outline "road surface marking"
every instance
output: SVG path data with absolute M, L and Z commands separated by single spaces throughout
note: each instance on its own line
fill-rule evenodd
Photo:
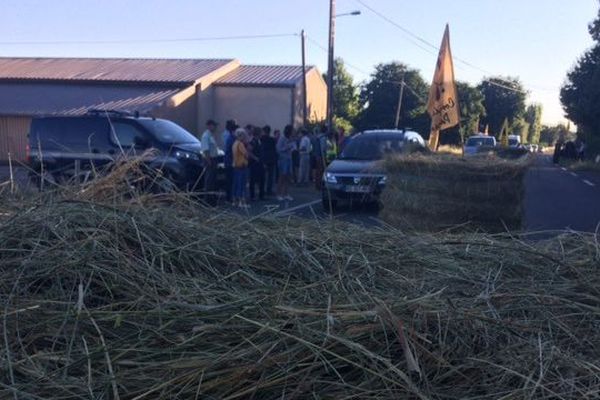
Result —
M 573 172 L 569 173 L 574 177 L 578 177 L 579 176 L 575 173 Z
M 281 210 L 280 212 L 275 213 L 275 216 L 283 216 L 292 213 L 297 210 L 315 205 L 321 202 L 322 201 L 320 198 L 319 200 L 315 200 L 310 202 L 301 204 L 297 206 Z
M 588 180 L 583 180 L 583 182 L 587 185 L 591 187 L 595 187 L 596 185 Z
M 565 167 L 561 167 L 561 171 L 562 170 L 566 172 L 567 170 Z

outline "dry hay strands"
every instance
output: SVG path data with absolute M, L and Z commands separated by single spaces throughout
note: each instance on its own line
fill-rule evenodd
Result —
M 439 230 L 459 225 L 463 229 L 476 229 L 492 232 L 521 229 L 522 204 L 524 195 L 524 176 L 532 161 L 526 158 L 515 161 L 508 161 L 495 157 L 477 157 L 466 159 L 443 155 L 415 155 L 388 158 L 383 163 L 388 175 L 388 182 L 382 197 L 383 208 L 382 218 L 392 225 L 408 229 L 423 230 Z
M 485 180 L 491 177 L 501 179 L 517 178 L 523 175 L 533 162 L 528 156 L 518 160 L 506 160 L 492 156 L 488 157 L 484 156 L 467 158 L 461 158 L 450 155 L 424 154 L 414 154 L 389 157 L 383 161 L 383 165 L 386 170 L 391 173 L 403 173 L 421 175 L 431 174 L 435 173 L 435 176 L 452 178 L 456 180 Z
M 570 234 L 551 241 L 532 244 L 508 237 L 477 234 L 453 235 L 407 235 L 395 230 L 340 229 L 330 225 L 266 219 L 249 220 L 199 207 L 191 214 L 185 206 L 151 207 L 138 203 L 108 205 L 65 200 L 25 208 L 0 225 L 0 292 L 3 333 L 0 360 L 0 397 L 79 399 L 83 398 L 160 399 L 183 398 L 277 399 L 284 398 L 446 399 L 469 398 L 591 399 L 600 395 L 600 329 L 600 249 L 595 236 Z

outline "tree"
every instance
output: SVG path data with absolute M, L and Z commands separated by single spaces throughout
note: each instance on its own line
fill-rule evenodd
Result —
M 549 126 L 545 125 L 541 127 L 540 138 L 539 142 L 546 145 L 550 146 L 554 144 L 561 135 L 567 139 L 571 139 L 572 135 L 564 124 L 560 124 L 553 126 Z
M 524 115 L 525 111 L 526 92 L 518 79 L 509 77 L 505 78 L 494 77 L 485 80 L 478 86 L 484 97 L 484 106 L 487 113 L 482 122 L 489 125 L 491 133 L 499 134 L 501 128 L 504 120 L 508 118 L 509 122 L 513 123 Z
M 567 79 L 561 90 L 560 98 L 564 109 L 568 118 L 576 123 L 581 132 L 590 139 L 594 139 L 600 142 L 600 115 L 598 112 L 598 104 L 600 104 L 600 11 L 596 19 L 591 23 L 588 28 L 590 34 L 596 43 L 591 49 L 587 50 L 577 62 L 575 66 L 567 75 Z
M 357 120 L 357 128 L 362 130 L 372 128 L 394 128 L 401 80 L 404 76 L 406 87 L 401 109 L 400 120 L 401 127 L 409 127 L 423 134 L 429 132 L 430 119 L 426 112 L 426 105 L 429 87 L 417 70 L 408 68 L 405 64 L 394 62 L 390 63 L 377 65 L 370 81 L 363 87 L 360 97 L 361 103 L 365 105 Z
M 524 120 L 528 124 L 529 128 L 528 135 L 525 142 L 532 143 L 539 143 L 540 135 L 542 127 L 541 121 L 543 109 L 541 104 L 534 103 L 528 106 L 525 113 Z
M 486 116 L 486 110 L 484 104 L 484 98 L 482 92 L 477 88 L 465 82 L 457 82 L 458 102 L 459 102 L 461 119 L 460 134 L 463 140 L 471 135 L 481 131 L 480 125 L 481 119 Z
M 334 62 L 333 93 L 333 109 L 334 117 L 344 121 L 346 127 L 348 123 L 352 123 L 357 116 L 360 110 L 359 95 L 359 90 L 357 85 L 355 85 L 352 75 L 348 72 L 342 58 L 336 58 Z M 326 73 L 323 79 L 327 79 Z
M 525 118 L 518 118 L 513 121 L 510 127 L 511 134 L 519 136 L 521 143 L 527 143 L 530 132 L 530 125 Z
M 460 109 L 460 125 L 443 131 L 440 136 L 440 144 L 459 145 L 463 143 L 468 137 L 481 131 L 480 122 L 482 118 L 487 114 L 483 102 L 483 96 L 479 89 L 465 82 L 456 82 L 457 92 Z

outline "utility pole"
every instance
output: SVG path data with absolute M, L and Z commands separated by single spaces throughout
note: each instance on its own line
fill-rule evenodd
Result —
M 398 129 L 400 120 L 400 116 L 403 98 L 405 82 L 405 78 L 403 74 L 402 80 L 400 84 L 400 88 L 398 102 L 396 113 L 395 124 L 395 129 Z
M 303 118 L 303 126 L 307 127 L 308 123 L 307 106 L 307 97 L 306 66 L 306 37 L 304 29 L 301 32 L 301 46 L 302 68 L 302 82 L 303 88 L 302 92 Z
M 327 96 L 327 127 L 330 134 L 333 130 L 333 89 L 334 67 L 334 49 L 335 27 L 335 0 L 330 0 L 329 27 L 328 61 L 327 82 L 328 93 Z

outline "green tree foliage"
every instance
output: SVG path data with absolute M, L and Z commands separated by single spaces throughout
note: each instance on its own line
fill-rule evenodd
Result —
M 459 100 L 461 121 L 460 133 L 463 140 L 469 136 L 478 133 L 482 130 L 480 126 L 481 121 L 486 115 L 486 110 L 484 104 L 484 98 L 482 92 L 477 88 L 465 82 L 457 82 L 458 102 Z
M 348 134 L 349 134 L 354 130 L 352 122 L 344 118 L 335 116 L 334 117 L 333 123 L 336 130 L 340 128 L 344 129 L 344 131 Z
M 532 143 L 538 143 L 540 139 L 540 135 L 542 128 L 542 124 L 541 122 L 543 109 L 541 104 L 532 104 L 527 107 L 525 114 L 524 121 L 529 125 L 528 135 L 525 142 Z
M 575 66 L 567 75 L 566 82 L 562 88 L 560 97 L 564 109 L 568 118 L 576 123 L 582 134 L 581 136 L 591 142 L 600 142 L 600 113 L 597 111 L 600 103 L 600 11 L 597 18 L 589 26 L 589 32 L 596 43 L 593 47 L 584 53 Z
M 334 117 L 341 118 L 344 122 L 345 126 L 356 118 L 360 110 L 359 95 L 359 88 L 354 82 L 352 75 L 348 71 L 345 66 L 343 59 L 337 57 L 334 62 L 334 69 L 333 86 L 334 90 L 333 105 L 333 109 Z M 324 73 L 324 79 L 327 80 L 327 75 Z
M 566 126 L 562 124 L 557 124 L 559 125 L 551 126 L 543 125 L 540 131 L 540 136 L 539 143 L 550 146 L 555 144 L 555 143 L 561 135 L 567 139 L 572 139 L 573 135 L 571 134 Z
M 516 118 L 509 129 L 512 135 L 517 135 L 520 137 L 521 143 L 527 143 L 530 132 L 530 125 L 525 118 Z
M 498 135 L 502 126 L 504 119 L 508 118 L 511 123 L 520 118 L 524 115 L 526 108 L 525 102 L 527 96 L 523 87 L 518 78 L 502 78 L 494 77 L 484 81 L 478 86 L 484 97 L 484 106 L 487 112 L 486 117 L 482 119 L 482 125 L 489 124 L 490 130 L 490 134 Z
M 429 87 L 417 70 L 408 68 L 405 64 L 395 62 L 377 65 L 371 79 L 362 89 L 360 97 L 361 103 L 365 105 L 357 119 L 356 125 L 360 130 L 376 128 L 394 128 L 395 119 L 401 81 L 404 75 L 406 86 L 400 117 L 400 126 L 413 128 L 427 138 L 429 131 L 430 119 L 426 112 L 426 105 Z
M 445 145 L 461 145 L 466 138 L 483 130 L 480 126 L 480 121 L 487 114 L 483 102 L 483 95 L 479 89 L 465 82 L 457 82 L 456 84 L 460 109 L 461 122 L 459 126 L 448 129 L 442 132 L 440 136 L 440 144 Z
M 590 132 L 600 136 L 600 115 L 598 112 L 598 106 L 600 103 L 600 45 L 596 45 L 594 48 L 585 53 L 573 70 L 567 76 L 567 81 L 561 90 L 561 102 L 568 118 L 577 124 L 579 128 L 586 132 Z

